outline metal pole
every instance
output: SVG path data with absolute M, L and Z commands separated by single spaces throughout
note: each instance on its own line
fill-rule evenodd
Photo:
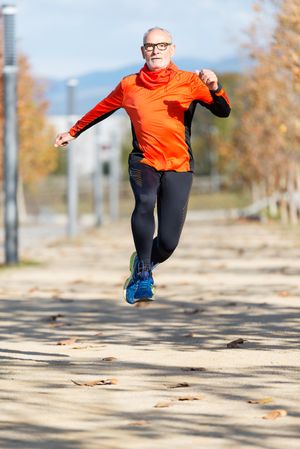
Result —
M 120 163 L 119 158 L 119 145 L 117 137 L 115 133 L 111 135 L 111 144 L 110 167 L 110 173 L 109 171 L 110 177 L 109 181 L 110 186 L 109 188 L 110 198 L 110 216 L 112 220 L 118 219 L 119 213 L 119 167 Z
M 96 227 L 102 226 L 103 218 L 103 178 L 102 155 L 102 149 L 99 136 L 100 134 L 100 127 L 99 125 L 95 127 L 95 141 L 94 150 L 95 152 L 94 157 L 94 161 L 93 184 L 94 199 L 95 217 L 95 223 Z
M 18 149 L 17 126 L 17 71 L 15 41 L 15 19 L 16 9 L 15 5 L 2 5 L 2 11 L 4 26 L 4 66 L 3 71 L 4 91 L 3 95 L 4 99 L 4 193 L 5 197 L 4 206 L 5 238 L 5 264 L 15 264 L 19 262 L 18 251 L 18 217 L 17 196 L 18 174 Z
M 72 238 L 77 234 L 78 226 L 77 222 L 78 218 L 78 194 L 77 171 L 76 162 L 75 143 L 71 141 L 68 146 L 67 155 L 67 170 L 68 184 L 67 188 L 68 208 L 68 225 L 67 230 L 68 236 Z M 75 89 L 78 83 L 76 79 L 69 79 L 67 83 L 67 106 L 68 124 L 70 128 L 74 124 L 75 120 L 74 113 L 75 115 Z

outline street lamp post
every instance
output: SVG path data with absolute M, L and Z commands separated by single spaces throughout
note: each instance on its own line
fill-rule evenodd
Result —
M 4 208 L 5 238 L 5 263 L 9 265 L 19 263 L 18 250 L 18 217 L 17 196 L 18 174 L 18 149 L 17 126 L 17 71 L 15 41 L 15 21 L 16 9 L 15 5 L 2 5 L 2 12 L 4 28 L 4 62 L 3 73 L 4 89 L 3 93 L 4 107 L 4 197 L 5 195 Z
M 67 231 L 69 237 L 74 237 L 77 233 L 78 223 L 77 225 L 78 215 L 78 191 L 77 172 L 77 168 L 75 155 L 75 144 L 72 140 L 68 145 L 67 160 L 67 185 L 68 219 L 68 227 Z M 67 106 L 68 124 L 70 128 L 75 120 L 74 113 L 75 115 L 75 89 L 78 83 L 77 79 L 69 79 L 67 82 Z
M 120 170 L 120 157 L 119 144 L 117 136 L 114 132 L 111 137 L 110 163 L 109 189 L 110 209 L 110 218 L 115 221 L 119 215 L 119 188 L 120 188 L 119 184 Z
M 95 226 L 100 227 L 103 221 L 103 175 L 102 152 L 102 148 L 100 136 L 100 129 L 99 125 L 95 127 L 94 157 L 93 183 L 93 189 L 95 216 Z

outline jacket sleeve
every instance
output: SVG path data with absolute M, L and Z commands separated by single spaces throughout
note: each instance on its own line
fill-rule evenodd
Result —
M 111 93 L 105 98 L 101 101 L 92 109 L 88 112 L 72 126 L 69 132 L 73 137 L 77 137 L 83 132 L 94 125 L 108 117 L 121 107 L 123 102 L 123 95 L 122 80 Z
M 218 89 L 214 91 L 209 90 L 207 86 L 201 81 L 197 75 L 194 75 L 191 83 L 192 93 L 194 99 L 203 106 L 210 110 L 213 114 L 219 117 L 228 117 L 230 113 L 231 109 L 229 100 L 227 95 L 225 91 L 219 83 L 218 85 Z

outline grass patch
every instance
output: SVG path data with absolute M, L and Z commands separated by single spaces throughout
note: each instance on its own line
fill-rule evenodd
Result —
M 32 267 L 42 266 L 42 262 L 36 261 L 38 260 L 28 259 L 21 259 L 19 263 L 11 264 L 0 263 L 0 269 L 1 271 L 11 269 L 21 268 Z
M 189 205 L 189 209 L 196 210 L 205 210 L 222 209 L 241 208 L 245 207 L 251 203 L 251 199 L 248 192 L 232 192 L 224 191 L 209 193 L 201 193 L 196 191 L 192 191 L 190 196 Z

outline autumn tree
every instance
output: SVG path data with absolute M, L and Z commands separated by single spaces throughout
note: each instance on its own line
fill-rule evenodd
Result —
M 58 152 L 53 149 L 53 142 L 54 130 L 46 123 L 46 113 L 48 105 L 44 98 L 44 88 L 31 76 L 29 65 L 25 56 L 20 56 L 19 61 L 18 100 L 19 139 L 20 143 L 20 172 L 24 183 L 31 184 L 53 172 L 57 166 Z
M 268 46 L 258 46 L 256 37 L 260 21 L 256 19 L 256 26 L 250 30 L 249 52 L 255 64 L 247 74 L 243 75 L 241 86 L 238 92 L 239 104 L 239 117 L 233 137 L 227 149 L 228 160 L 235 160 L 237 171 L 245 183 L 251 186 L 257 197 L 264 197 L 279 201 L 281 208 L 281 217 L 286 222 L 288 218 L 295 223 L 299 214 L 295 192 L 300 190 L 299 179 L 300 147 L 299 143 L 299 127 L 300 87 L 299 83 L 300 61 L 300 5 L 298 0 L 275 0 L 271 3 L 277 8 L 274 23 Z M 264 5 L 271 2 L 260 0 L 255 6 L 258 14 L 263 14 Z
M 22 54 L 18 59 L 17 104 L 18 127 L 19 155 L 20 179 L 26 184 L 32 185 L 37 181 L 55 170 L 57 163 L 58 154 L 53 148 L 53 138 L 54 130 L 47 123 L 46 119 L 47 103 L 44 97 L 44 90 L 41 84 L 32 76 L 27 58 Z M 0 179 L 4 178 L 3 177 L 3 103 L 1 100 L 0 111 Z M 0 95 L 2 101 L 3 93 L 3 80 L 1 77 L 0 86 Z M 3 64 L 3 58 L 1 58 L 1 67 Z
M 280 71 L 282 84 L 286 87 L 283 99 L 285 105 L 286 105 L 280 130 L 284 135 L 285 172 L 281 183 L 281 187 L 285 188 L 287 201 L 282 200 L 282 213 L 288 215 L 283 211 L 286 207 L 291 222 L 296 223 L 298 219 L 300 207 L 296 192 L 300 192 L 300 88 L 300 2 L 297 0 L 282 0 L 279 4 L 280 6 L 277 19 L 277 25 L 275 29 L 271 49 L 272 57 L 280 62 Z

